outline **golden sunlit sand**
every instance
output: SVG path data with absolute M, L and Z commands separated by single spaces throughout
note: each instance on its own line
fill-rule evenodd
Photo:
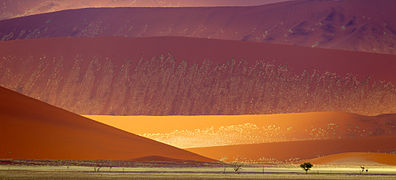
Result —
M 391 142 L 396 142 L 396 136 L 373 136 L 371 137 L 366 137 L 346 138 L 340 139 L 318 140 L 280 142 L 253 144 L 234 145 L 224 146 L 206 147 L 198 148 L 188 148 L 187 150 L 201 155 L 215 159 L 224 159 L 228 162 L 239 161 L 257 163 L 273 163 L 277 164 L 292 163 L 297 163 L 303 161 L 308 161 L 315 158 L 334 154 L 350 152 L 373 152 L 392 153 L 396 148 L 396 144 Z M 364 158 L 374 162 L 390 165 L 394 164 L 383 160 L 386 158 L 394 158 L 394 155 L 380 155 L 375 154 L 361 155 L 356 154 L 348 155 L 348 154 L 343 157 L 353 158 Z M 329 157 L 319 161 L 318 162 L 328 159 L 329 161 L 338 159 Z
M 328 112 L 317 112 L 313 113 L 300 113 L 284 114 L 262 115 L 225 115 L 203 116 L 121 116 L 89 115 L 85 116 L 99 122 L 113 126 L 126 131 L 144 136 L 162 142 L 184 148 L 244 144 L 265 143 L 271 142 L 324 139 L 334 139 L 378 135 L 392 135 L 396 127 L 387 126 L 387 121 L 394 116 L 391 115 L 386 118 L 379 116 L 362 116 L 348 113 Z

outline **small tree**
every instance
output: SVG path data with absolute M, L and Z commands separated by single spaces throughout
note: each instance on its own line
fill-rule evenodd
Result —
M 302 164 L 300 164 L 300 167 L 306 171 L 306 173 L 314 166 L 309 162 L 305 162 Z

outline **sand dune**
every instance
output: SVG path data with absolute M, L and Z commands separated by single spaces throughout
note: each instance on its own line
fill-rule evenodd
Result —
M 83 0 L 85 1 L 77 0 L 0 0 L 1 7 L 0 8 L 0 20 L 4 19 L 30 15 L 58 11 L 68 9 L 73 9 L 95 7 L 194 7 L 217 6 L 248 6 L 268 4 L 278 2 L 287 1 L 289 0 L 248 0 L 250 1 L 242 0 L 172 0 L 111 0 L 113 1 L 105 0 Z
M 396 28 L 395 13 L 394 8 L 396 4 L 395 0 L 343 0 L 337 1 L 300 0 L 281 3 L 252 7 L 172 8 L 104 8 L 69 10 L 47 14 L 43 14 L 2 21 L 0 23 L 0 40 L 28 39 L 66 36 L 77 37 L 100 37 L 104 36 L 139 37 L 168 36 L 178 36 L 263 42 L 314 47 L 330 48 L 380 53 L 395 54 Z M 74 1 L 70 3 L 72 8 L 86 1 Z M 63 3 L 55 3 L 52 7 L 69 1 L 60 1 Z M 4 8 L 5 13 L 12 8 Z M 40 4 L 32 3 L 33 7 Z M 102 3 L 95 0 L 96 4 Z
M 197 115 L 270 114 L 308 112 L 348 112 L 366 115 L 373 115 L 396 112 L 396 89 L 391 83 L 396 84 L 396 56 L 366 53 L 248 42 L 175 37 L 135 38 L 109 37 L 99 38 L 62 38 L 23 40 L 0 42 L 0 85 L 76 113 L 83 114 L 130 115 Z
M 395 166 L 396 164 L 396 154 L 376 153 L 353 152 L 352 152 L 348 153 L 346 153 L 334 154 L 321 157 L 312 159 L 310 160 L 309 161 L 315 164 L 324 165 L 356 165 L 360 166 L 375 165 L 388 165 Z
M 111 127 L 55 107 L 4 88 L 0 88 L 0 140 L 1 144 L 0 149 L 0 158 L 4 159 L 53 160 L 127 160 L 152 156 L 159 156 L 174 159 L 202 161 L 212 162 L 213 160 L 164 144 L 145 138 Z
M 102 123 L 106 124 L 165 143 L 184 148 L 191 147 L 201 147 L 225 145 L 246 144 L 286 141 L 340 138 L 371 136 L 396 135 L 396 115 L 364 116 L 348 113 L 326 112 L 319 112 L 315 113 L 300 113 L 284 114 L 262 115 L 237 115 L 189 116 L 114 116 L 92 115 L 86 117 L 93 119 Z
M 396 136 L 380 136 L 378 137 L 370 137 L 348 138 L 328 140 L 318 140 L 306 141 L 286 142 L 268 143 L 258 144 L 225 146 L 201 148 L 190 148 L 189 151 L 197 153 L 207 157 L 220 160 L 227 157 L 226 161 L 232 162 L 233 161 L 262 162 L 268 163 L 291 162 L 298 162 L 305 159 L 312 159 L 317 157 L 340 153 L 351 152 L 371 152 L 388 153 L 396 151 L 396 140 Z

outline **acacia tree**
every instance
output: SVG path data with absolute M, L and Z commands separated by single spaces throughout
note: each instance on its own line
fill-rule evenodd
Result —
M 306 173 L 314 166 L 309 162 L 305 162 L 302 164 L 300 164 L 300 167 L 306 171 Z

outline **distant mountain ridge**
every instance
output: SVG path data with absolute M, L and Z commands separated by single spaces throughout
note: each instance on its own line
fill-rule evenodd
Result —
M 0 40 L 8 40 L 71 36 L 72 37 L 87 37 L 110 36 L 134 37 L 171 36 L 181 36 L 205 38 L 265 42 L 279 44 L 288 44 L 302 46 L 328 48 L 391 54 L 396 54 L 396 23 L 394 7 L 396 7 L 396 1 L 390 0 L 342 0 L 338 1 L 330 0 L 302 0 L 250 7 L 223 7 L 181 8 L 102 8 L 69 10 L 0 21 Z

